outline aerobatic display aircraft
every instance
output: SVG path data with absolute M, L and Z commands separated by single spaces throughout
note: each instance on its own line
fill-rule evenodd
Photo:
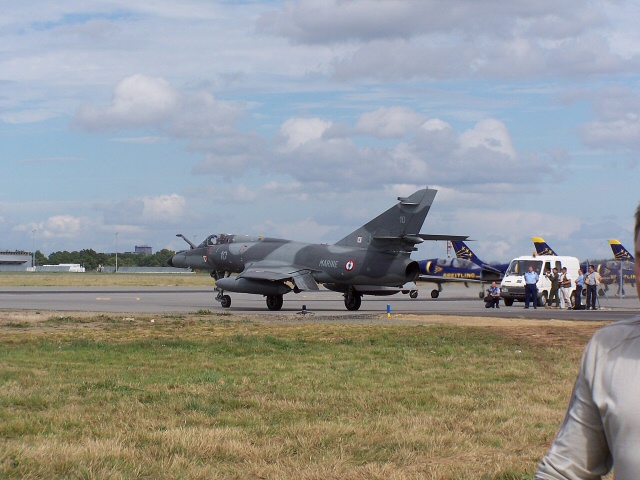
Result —
M 345 307 L 349 310 L 359 310 L 363 295 L 391 295 L 399 292 L 410 293 L 417 292 L 415 281 L 420 273 L 420 265 L 409 256 L 423 240 L 465 240 L 467 236 L 434 235 L 419 233 L 434 200 L 437 190 L 424 188 L 407 197 L 399 197 L 397 204 L 332 245 L 303 243 L 284 239 L 226 234 L 209 235 L 198 247 L 189 241 L 190 249 L 178 252 L 168 260 L 168 265 L 176 267 L 209 270 L 216 281 L 217 299 L 223 308 L 231 307 L 231 297 L 224 292 L 233 292 L 263 295 L 270 310 L 280 310 L 283 305 L 283 294 L 320 289 L 318 285 L 343 294 Z
M 421 281 L 436 283 L 438 288 L 431 291 L 431 298 L 438 298 L 441 291 L 443 283 L 457 282 L 468 283 L 487 283 L 501 280 L 509 264 L 489 264 L 480 260 L 462 240 L 452 241 L 452 245 L 456 256 L 455 258 L 434 258 L 419 261 L 421 273 L 419 279 Z M 481 292 L 483 297 L 485 292 Z
M 629 283 L 634 286 L 637 280 L 635 273 L 635 257 L 616 239 L 609 239 L 608 242 L 610 245 L 614 255 L 616 262 L 607 262 L 607 266 L 611 264 L 611 268 L 617 268 L 618 270 L 613 272 L 618 280 L 618 284 L 621 275 L 623 283 Z M 622 289 L 622 293 L 624 294 L 624 289 Z M 615 263 L 619 264 L 614 267 Z

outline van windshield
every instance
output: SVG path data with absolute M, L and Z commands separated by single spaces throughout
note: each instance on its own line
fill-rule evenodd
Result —
M 513 260 L 510 264 L 507 270 L 506 275 L 522 276 L 528 271 L 530 266 L 534 266 L 534 271 L 540 273 L 542 265 L 542 260 Z

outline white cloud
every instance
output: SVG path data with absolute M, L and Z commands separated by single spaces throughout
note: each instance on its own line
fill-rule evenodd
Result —
M 486 119 L 477 123 L 474 128 L 465 132 L 460 135 L 460 147 L 462 151 L 482 147 L 488 150 L 506 155 L 511 158 L 515 158 L 516 156 L 508 130 L 505 124 L 495 119 Z
M 383 107 L 373 112 L 369 112 L 362 114 L 355 127 L 357 132 L 374 136 L 380 138 L 400 138 L 409 132 L 414 130 L 419 126 L 425 122 L 425 117 L 411 109 L 402 107 Z
M 28 224 L 18 224 L 13 227 L 13 231 L 18 232 L 31 232 L 36 229 L 38 237 L 49 239 L 53 238 L 58 239 L 72 239 L 84 233 L 94 223 L 86 217 L 79 217 L 66 214 L 64 215 L 54 215 L 41 222 Z
M 104 222 L 108 225 L 131 225 L 133 226 L 161 224 L 175 224 L 184 220 L 189 216 L 187 210 L 187 202 L 185 197 L 176 193 L 164 195 L 154 196 L 131 197 L 121 201 L 108 205 L 99 206 L 98 209 L 104 211 Z
M 637 152 L 640 148 L 640 95 L 627 87 L 613 86 L 595 96 L 590 92 L 590 96 L 593 100 L 596 119 L 581 126 L 580 131 L 582 141 L 587 145 L 593 148 L 620 150 L 631 150 Z
M 148 222 L 163 221 L 174 222 L 178 221 L 184 216 L 186 208 L 186 200 L 182 195 L 175 194 L 152 197 L 143 197 L 143 202 L 142 219 Z
M 238 104 L 218 100 L 208 92 L 198 91 L 192 94 L 183 94 L 163 79 L 137 74 L 126 78 L 119 82 L 115 88 L 111 104 L 107 107 L 83 106 L 76 111 L 74 123 L 78 127 L 95 132 L 147 127 L 155 129 L 166 138 L 186 140 L 193 151 L 204 151 L 207 155 L 207 159 L 196 171 L 206 171 L 213 158 L 231 153 L 238 158 L 247 156 L 250 150 L 261 143 L 250 134 L 244 134 L 236 131 L 236 123 L 244 114 L 244 107 Z M 155 141 L 159 136 L 146 136 L 141 139 Z
M 280 132 L 280 136 L 285 142 L 280 147 L 285 151 L 291 151 L 296 149 L 313 140 L 319 140 L 326 131 L 331 127 L 332 123 L 328 121 L 317 118 L 292 118 L 287 120 L 281 125 Z
M 165 79 L 136 74 L 119 81 L 114 90 L 111 105 L 106 108 L 87 106 L 80 107 L 77 112 L 75 122 L 79 125 L 91 130 L 105 130 L 116 128 L 131 127 L 160 124 L 174 113 L 180 101 L 180 95 Z
M 359 146 L 349 138 L 336 138 L 323 134 L 330 128 L 330 122 L 320 119 L 288 119 L 280 130 L 281 147 L 268 167 L 272 172 L 286 174 L 303 184 L 314 184 L 328 190 L 371 188 L 375 186 L 406 183 L 407 177 L 422 185 L 447 185 L 464 184 L 467 189 L 482 190 L 491 189 L 495 192 L 512 190 L 511 186 L 521 183 L 516 179 L 524 178 L 530 169 L 542 172 L 538 177 L 529 179 L 528 188 L 533 188 L 545 181 L 562 165 L 552 165 L 547 158 L 531 156 L 522 159 L 514 149 L 508 127 L 497 119 L 484 119 L 458 136 L 447 122 L 437 119 L 424 121 L 424 117 L 407 109 L 376 110 L 360 117 L 360 130 L 365 125 L 371 134 L 385 132 L 385 121 L 396 114 L 400 119 L 396 133 L 403 132 L 407 137 L 406 141 L 382 147 Z
M 532 3 L 512 2 L 507 5 L 502 1 L 476 2 L 453 0 L 443 6 L 438 0 L 410 1 L 360 0 L 345 2 L 334 0 L 302 0 L 295 2 L 286 2 L 280 10 L 263 14 L 258 23 L 260 31 L 284 37 L 296 44 L 315 45 L 352 45 L 350 52 L 334 57 L 335 77 L 343 81 L 359 78 L 374 78 L 384 80 L 423 77 L 437 78 L 466 77 L 494 78 L 498 77 L 521 78 L 527 75 L 558 76 L 590 75 L 603 73 L 637 71 L 640 61 L 637 50 L 626 48 L 623 38 L 637 38 L 636 29 L 613 11 L 619 2 L 541 1 Z

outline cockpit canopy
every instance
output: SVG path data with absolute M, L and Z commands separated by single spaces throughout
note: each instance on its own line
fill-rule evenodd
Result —
M 233 235 L 223 234 L 214 234 L 209 236 L 199 245 L 202 247 L 206 247 L 218 245 L 226 243 L 230 243 L 232 241 Z
M 244 242 L 256 242 L 262 240 L 262 236 L 255 237 L 251 236 L 245 236 L 230 234 L 220 233 L 222 234 L 213 234 L 208 236 L 198 247 L 208 247 L 225 244 L 237 242 L 239 241 Z

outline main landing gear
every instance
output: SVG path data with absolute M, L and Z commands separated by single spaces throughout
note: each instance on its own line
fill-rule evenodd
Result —
M 283 296 L 281 295 L 270 295 L 266 296 L 266 302 L 268 309 L 272 311 L 276 311 L 281 309 L 283 305 Z
M 352 311 L 356 311 L 360 309 L 361 303 L 361 296 L 358 292 L 351 288 L 347 293 L 344 294 L 344 302 L 346 309 Z

